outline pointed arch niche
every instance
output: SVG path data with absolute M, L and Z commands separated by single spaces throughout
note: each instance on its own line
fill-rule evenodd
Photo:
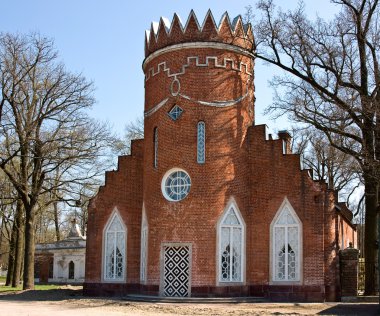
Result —
M 127 228 L 124 223 L 117 208 L 115 208 L 109 218 L 103 232 L 103 280 L 106 282 L 125 282 L 126 278 L 126 258 L 127 260 L 126 252 Z
M 227 205 L 223 213 L 220 217 L 217 224 L 217 275 L 217 280 L 219 284 L 228 283 L 244 282 L 245 274 L 245 223 L 234 199 L 232 198 Z
M 302 223 L 287 198 L 285 197 L 270 226 L 270 277 L 270 282 L 279 284 L 290 283 L 300 283 L 302 280 Z
M 145 283 L 147 280 L 147 265 L 148 245 L 148 223 L 147 219 L 144 204 L 143 206 L 142 213 L 141 234 L 141 243 L 140 264 L 140 279 L 141 283 Z

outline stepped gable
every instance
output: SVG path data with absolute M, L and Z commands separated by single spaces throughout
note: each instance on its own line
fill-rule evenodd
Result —
M 145 57 L 162 48 L 173 45 L 188 42 L 217 42 L 229 44 L 241 47 L 250 51 L 253 46 L 253 36 L 252 29 L 250 24 L 244 24 L 240 14 L 231 21 L 227 11 L 223 15 L 217 25 L 210 9 L 207 13 L 202 24 L 200 24 L 196 15 L 192 9 L 185 24 L 182 23 L 178 15 L 175 13 L 171 23 L 167 18 L 161 17 L 159 22 L 152 22 L 150 30 L 147 30 L 145 34 Z

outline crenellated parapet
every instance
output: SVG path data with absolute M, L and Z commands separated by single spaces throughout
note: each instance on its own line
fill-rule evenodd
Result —
M 161 17 L 159 22 L 152 22 L 151 29 L 146 31 L 145 40 L 145 55 L 146 57 L 158 50 L 168 46 L 184 43 L 195 42 L 212 42 L 228 44 L 232 45 L 251 51 L 253 46 L 253 35 L 250 23 L 244 24 L 240 14 L 231 21 L 227 12 L 223 14 L 218 24 L 216 23 L 210 9 L 208 12 L 202 24 L 200 24 L 193 10 L 192 10 L 188 17 L 187 22 L 183 25 L 178 15 L 175 13 L 171 23 L 167 18 Z

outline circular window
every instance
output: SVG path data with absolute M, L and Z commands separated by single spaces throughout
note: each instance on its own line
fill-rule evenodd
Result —
M 184 171 L 180 169 L 175 169 L 167 172 L 162 181 L 162 192 L 165 198 L 170 201 L 179 201 L 185 198 L 188 194 L 190 190 L 191 184 L 191 180 L 189 175 Z

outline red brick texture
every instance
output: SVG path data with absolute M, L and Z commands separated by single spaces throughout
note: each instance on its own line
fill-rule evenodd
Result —
M 162 243 L 192 243 L 191 278 L 191 296 L 264 296 L 274 300 L 291 301 L 311 301 L 336 300 L 339 293 L 339 264 L 337 257 L 336 211 L 333 192 L 328 191 L 325 184 L 312 181 L 307 170 L 300 170 L 300 157 L 283 151 L 283 140 L 266 140 L 265 125 L 254 126 L 254 92 L 253 77 L 246 73 L 245 68 L 236 65 L 246 65 L 247 72 L 253 74 L 253 62 L 248 53 L 212 47 L 194 47 L 170 50 L 170 45 L 188 42 L 216 41 L 228 43 L 228 30 L 223 26 L 217 37 L 212 37 L 214 31 L 208 20 L 207 36 L 195 28 L 182 34 L 174 18 L 171 38 L 167 38 L 161 27 L 158 44 L 152 34 L 146 49 L 148 58 L 143 66 L 146 75 L 145 90 L 145 104 L 144 141 L 134 142 L 131 156 L 119 157 L 119 170 L 106 173 L 106 182 L 92 202 L 89 209 L 87 244 L 85 293 L 92 295 L 123 295 L 129 293 L 159 294 L 162 268 L 160 259 Z M 283 285 L 272 282 L 270 272 L 270 224 L 286 197 L 302 222 L 302 241 L 301 282 Z M 217 223 L 231 198 L 235 201 L 245 222 L 246 240 L 244 282 L 236 284 L 219 285 L 217 273 Z M 116 206 L 127 228 L 127 281 L 123 284 L 102 283 L 102 253 L 103 229 Z M 189 195 L 180 202 L 167 201 L 161 191 L 161 182 L 166 172 L 173 168 L 182 168 L 191 176 L 191 187 Z M 139 274 L 141 218 L 144 204 L 148 225 L 147 281 L 140 285 Z M 200 120 L 206 124 L 206 160 L 204 164 L 197 164 L 197 124 Z M 182 116 L 175 122 L 167 115 L 173 105 L 179 105 L 183 110 Z M 158 132 L 158 145 L 157 168 L 153 166 L 154 154 L 153 132 L 156 127 Z M 230 100 L 237 100 L 234 104 L 227 106 L 214 106 Z M 175 94 L 171 86 L 176 78 L 181 84 L 175 83 Z M 188 30 L 196 27 L 190 18 Z M 154 51 L 156 56 L 149 58 Z
M 341 295 L 345 297 L 357 296 L 358 272 L 358 265 L 359 251 L 354 248 L 347 248 L 340 251 L 341 278 Z
M 140 251 L 140 235 L 142 200 L 142 160 L 143 140 L 132 141 L 131 155 L 119 157 L 117 171 L 106 172 L 106 177 L 105 186 L 100 188 L 97 196 L 92 200 L 89 208 L 88 221 L 88 231 L 86 245 L 86 262 L 85 279 L 88 284 L 102 282 L 102 263 L 103 255 L 102 251 L 103 235 L 103 230 L 115 208 L 117 208 L 124 223 L 127 228 L 127 276 L 126 283 L 139 283 L 139 273 L 140 265 L 139 261 Z

